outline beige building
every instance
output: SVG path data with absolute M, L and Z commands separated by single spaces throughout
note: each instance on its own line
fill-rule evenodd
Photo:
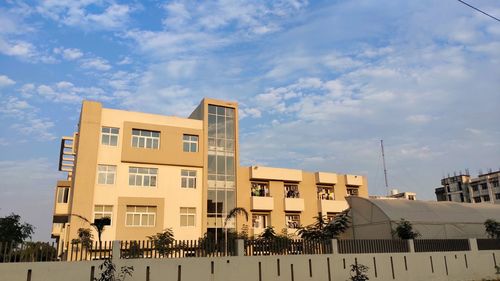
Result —
M 330 217 L 348 207 L 345 197 L 351 195 L 368 196 L 366 176 L 346 175 L 329 172 L 308 173 L 301 170 L 274 168 L 258 166 L 240 167 L 238 153 L 238 108 L 236 103 L 205 98 L 188 118 L 175 117 L 103 108 L 99 102 L 83 101 L 77 132 L 71 137 L 62 137 L 59 169 L 68 173 L 67 179 L 57 182 L 54 210 L 52 236 L 61 242 L 67 242 L 77 237 L 78 228 L 89 228 L 94 219 L 108 217 L 112 220 L 103 233 L 102 240 L 140 240 L 171 227 L 177 239 L 197 239 L 207 233 L 221 233 L 224 228 L 248 228 L 251 234 L 258 234 L 267 226 L 273 226 L 279 231 L 286 227 L 291 234 L 301 225 L 307 225 L 313 222 L 313 217 L 321 214 Z M 251 213 L 248 223 L 240 217 L 225 224 L 226 214 L 235 207 L 243 207 Z
M 481 203 L 500 204 L 500 170 L 496 171 L 491 170 L 487 173 L 481 173 L 476 177 L 471 177 L 468 172 L 446 177 L 441 180 L 442 186 L 435 189 L 437 201 L 447 201 L 471 203 Z

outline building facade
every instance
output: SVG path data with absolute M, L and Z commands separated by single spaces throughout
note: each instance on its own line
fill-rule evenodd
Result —
M 301 225 L 310 225 L 318 214 L 332 217 L 348 207 L 345 197 L 351 195 L 368 197 L 366 176 L 319 172 L 311 173 L 298 170 L 256 166 L 240 168 L 238 153 L 238 107 L 236 103 L 205 98 L 188 118 L 175 117 L 103 108 L 99 102 L 84 101 L 77 132 L 71 137 L 62 137 L 59 171 L 67 172 L 67 179 L 57 182 L 54 208 L 52 236 L 60 242 L 69 242 L 78 237 L 78 230 L 82 228 L 93 229 L 90 225 L 96 219 L 107 217 L 112 219 L 102 234 L 102 240 L 141 240 L 171 227 L 177 239 L 198 239 L 206 233 L 221 233 L 225 228 L 241 230 L 247 228 L 250 235 L 258 235 L 266 226 L 274 226 L 277 230 L 288 229 L 291 234 Z M 227 212 L 236 207 L 242 207 L 249 211 L 249 222 L 242 218 L 226 221 Z
M 500 204 L 500 170 L 495 172 L 491 171 L 485 174 L 479 174 L 477 178 L 473 178 L 468 174 L 461 174 L 447 177 L 442 179 L 441 182 L 442 186 L 434 190 L 438 201 L 448 201 L 470 203 L 483 203 Z

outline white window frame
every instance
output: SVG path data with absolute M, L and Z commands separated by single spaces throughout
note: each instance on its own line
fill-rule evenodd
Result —
M 198 150 L 199 136 L 197 135 L 183 134 L 183 152 L 198 152 Z M 186 146 L 187 144 L 187 148 L 186 150 Z M 193 146 L 194 144 L 194 148 L 193 150 Z
M 196 208 L 194 207 L 180 207 L 180 227 L 196 227 Z M 192 220 L 192 224 L 190 224 L 190 217 Z M 183 221 L 185 221 L 185 225 L 183 225 Z
M 113 219 L 112 220 L 113 214 L 113 205 L 94 205 L 94 217 L 93 215 L 94 220 L 97 219 L 96 215 L 100 215 L 99 219 L 100 218 L 103 218 L 108 217 L 110 220 L 110 225 L 112 225 Z M 111 207 L 111 210 L 106 211 L 106 207 Z M 100 210 L 95 210 L 98 208 L 100 208 Z
M 181 188 L 189 188 L 196 189 L 197 170 L 192 170 L 182 169 L 181 172 Z
M 286 213 L 285 218 L 286 227 L 290 229 L 296 229 L 300 228 L 300 215 L 298 214 L 287 214 Z
M 255 229 L 264 229 L 269 226 L 270 226 L 269 221 L 269 214 L 253 214 L 252 217 L 252 227 Z M 262 225 L 256 227 L 256 223 L 257 224 Z
M 158 168 L 135 167 L 129 167 L 129 186 L 142 187 L 149 187 L 154 188 L 158 186 Z
M 161 132 L 157 131 L 146 130 L 140 129 L 132 129 L 131 143 L 132 147 L 138 148 L 155 149 L 159 149 L 160 147 L 160 138 Z
M 131 205 L 127 205 L 126 208 L 125 222 L 125 226 L 130 227 L 155 227 L 156 225 L 157 207 L 155 206 L 149 206 Z M 143 224 L 143 220 L 144 216 L 148 217 L 148 224 L 151 216 L 153 217 L 153 225 L 149 224 L 145 225 Z M 139 220 L 139 224 L 134 224 L 134 216 L 138 216 Z M 146 208 L 146 211 L 137 211 L 137 208 Z M 129 224 L 128 221 L 129 216 L 132 216 L 132 221 L 131 219 L 132 224 Z M 129 208 L 133 208 L 133 210 L 129 210 Z
M 101 127 L 101 144 L 107 146 L 117 147 L 118 146 L 119 138 L 119 128 L 102 126 L 104 127 Z M 117 142 L 114 145 L 112 141 L 113 139 Z M 107 141 L 105 141 L 105 138 L 107 138 Z
M 57 203 L 66 204 L 69 202 L 70 190 L 70 188 L 68 187 L 57 187 Z M 64 199 L 66 199 L 66 202 L 64 202 Z
M 118 168 L 114 165 L 99 164 L 98 166 L 97 179 L 97 183 L 101 185 L 114 185 L 116 180 L 116 168 Z M 101 181 L 102 177 L 104 177 L 104 182 Z M 111 178 L 111 182 L 109 181 Z

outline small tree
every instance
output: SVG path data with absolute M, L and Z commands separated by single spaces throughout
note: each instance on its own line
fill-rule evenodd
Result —
M 225 243 L 224 246 L 225 255 L 227 256 L 228 244 L 228 235 L 227 224 L 230 219 L 234 219 L 235 218 L 239 215 L 244 215 L 247 222 L 248 220 L 248 213 L 245 208 L 240 207 L 236 207 L 231 210 L 230 210 L 225 219 L 224 224 L 225 235 L 224 240 Z
M 12 213 L 5 217 L 0 217 L 0 242 L 15 243 L 14 247 L 21 243 L 27 239 L 30 239 L 34 232 L 34 228 L 31 224 L 27 223 L 21 223 L 21 217 L 16 214 Z
M 90 249 L 92 248 L 93 240 L 93 236 L 90 229 L 88 228 L 80 228 L 77 230 L 78 238 L 72 240 L 71 242 L 74 244 L 81 243 L 84 248 Z
M 397 224 L 396 228 L 393 231 L 393 235 L 396 235 L 398 238 L 403 239 L 414 239 L 422 235 L 417 231 L 413 230 L 413 226 L 412 226 L 411 222 L 407 221 L 403 218 L 401 218 L 401 219 Z
M 116 265 L 111 261 L 112 260 L 108 258 L 104 260 L 104 261 L 100 266 L 99 264 L 99 268 L 102 272 L 99 278 L 95 277 L 94 277 L 93 281 L 124 281 L 127 275 L 131 277 L 134 270 L 134 266 L 123 266 L 120 268 L 120 272 L 115 277 L 116 273 Z
M 487 219 L 484 223 L 485 228 L 486 232 L 490 238 L 496 239 L 500 239 L 500 223 L 496 221 L 493 219 Z
M 367 273 L 369 268 L 366 266 L 362 264 L 357 263 L 351 265 L 350 276 L 349 280 L 352 281 L 364 281 L 369 280 Z
M 151 236 L 148 236 L 149 239 L 152 240 L 155 247 L 158 252 L 162 255 L 168 254 L 170 252 L 172 243 L 175 241 L 174 234 L 172 228 L 167 228 L 161 232 Z
M 316 223 L 300 228 L 298 232 L 299 236 L 303 239 L 310 240 L 327 240 L 336 238 L 342 233 L 346 231 L 349 227 L 350 222 L 348 214 L 349 210 L 346 210 L 341 213 L 337 215 L 334 219 L 328 222 L 325 217 L 320 215 L 315 217 Z
M 274 227 L 270 226 L 267 226 L 264 230 L 259 236 L 259 238 L 266 240 L 274 240 L 272 239 L 276 238 L 276 234 L 274 230 Z

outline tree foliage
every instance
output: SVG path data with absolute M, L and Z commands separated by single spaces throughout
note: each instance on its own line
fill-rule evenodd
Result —
M 487 233 L 490 238 L 496 239 L 500 239 L 500 223 L 492 219 L 487 219 L 484 223 L 486 233 Z
M 351 265 L 350 276 L 349 280 L 354 281 L 364 281 L 369 280 L 367 273 L 369 268 L 366 266 L 362 264 L 357 263 Z
M 413 225 L 408 221 L 403 218 L 401 218 L 401 219 L 397 224 L 396 228 L 393 231 L 393 235 L 394 235 L 401 239 L 414 239 L 422 235 L 418 232 L 419 231 L 413 230 Z
M 153 241 L 154 246 L 157 251 L 162 255 L 168 254 L 172 247 L 171 246 L 174 241 L 175 241 L 174 234 L 172 228 L 168 228 L 164 230 L 163 231 L 151 236 L 148 236 L 149 239 Z
M 91 229 L 87 228 L 80 228 L 77 230 L 78 238 L 72 240 L 71 242 L 74 244 L 76 244 L 81 243 L 83 247 L 87 249 L 91 249 L 92 248 L 93 240 L 93 234 L 91 233 Z
M 27 223 L 21 223 L 21 217 L 16 214 L 12 213 L 5 217 L 0 217 L 0 242 L 7 242 L 16 244 L 16 245 L 30 238 L 34 232 L 34 228 L 31 224 Z
M 116 265 L 109 258 L 104 260 L 104 261 L 100 266 L 99 264 L 99 268 L 101 271 L 101 275 L 98 277 L 100 278 L 94 277 L 93 281 L 124 281 L 127 275 L 128 276 L 132 276 L 133 270 L 134 272 L 134 267 L 132 266 L 122 266 L 119 273 L 116 273 L 117 269 L 116 270 Z
M 336 216 L 332 221 L 328 221 L 325 216 L 320 215 L 315 217 L 315 223 L 299 229 L 298 233 L 301 238 L 307 240 L 328 240 L 336 238 L 341 234 L 345 232 L 349 228 L 350 220 L 348 214 L 349 210 L 345 210 L 345 211 Z

